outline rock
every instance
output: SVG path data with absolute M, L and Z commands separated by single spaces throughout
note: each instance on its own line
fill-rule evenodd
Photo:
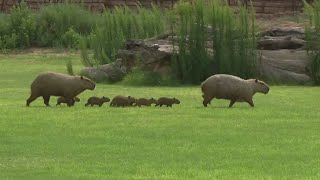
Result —
M 93 80 L 97 82 L 108 81 L 112 82 L 116 82 L 122 80 L 123 77 L 127 74 L 127 70 L 126 66 L 123 66 L 123 63 L 121 59 L 117 59 L 115 62 L 97 67 L 85 67 L 85 68 L 81 70 L 80 74 Z
M 263 36 L 258 42 L 258 49 L 266 50 L 270 50 L 287 49 L 300 49 L 304 48 L 306 42 L 304 40 L 300 39 L 290 36 L 275 37 L 267 36 Z
M 306 52 L 307 51 L 302 50 L 305 46 L 305 40 L 304 29 L 299 27 L 287 27 L 283 28 L 274 28 L 260 34 L 264 36 L 258 41 L 258 49 L 263 49 L 258 51 L 258 59 L 257 68 L 260 75 L 266 79 L 281 83 L 302 84 L 307 84 L 312 80 L 310 76 L 310 65 L 311 61 Z M 174 53 L 179 51 L 178 46 L 173 46 L 173 42 L 177 42 L 178 38 L 174 33 L 166 33 L 152 38 L 141 40 L 132 40 L 126 41 L 124 48 L 119 50 L 116 57 L 118 58 L 116 62 L 100 66 L 96 68 L 84 68 L 80 73 L 96 81 L 119 81 L 135 66 L 139 66 L 142 70 L 151 71 L 163 75 L 167 75 L 171 70 L 171 60 Z M 210 38 L 214 32 L 212 28 L 208 27 L 208 31 L 209 37 L 206 43 L 207 51 L 210 56 L 214 56 L 214 46 Z
M 304 27 L 298 26 L 296 27 L 276 27 L 266 31 L 262 32 L 261 35 L 262 37 L 267 36 L 277 37 L 282 36 L 290 36 L 299 39 L 305 39 L 305 32 Z
M 291 84 L 309 84 L 311 80 L 310 73 L 310 68 L 311 60 L 306 51 L 301 50 L 297 51 L 287 50 L 278 50 L 276 51 L 264 50 L 259 51 L 258 60 L 257 66 L 259 74 L 266 79 L 280 83 Z

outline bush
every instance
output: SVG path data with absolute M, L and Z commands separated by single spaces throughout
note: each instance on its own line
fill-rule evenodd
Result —
M 22 48 L 31 47 L 33 42 L 36 38 L 36 22 L 34 14 L 33 14 L 27 6 L 26 3 L 23 2 L 18 5 L 13 7 L 8 17 L 5 17 L 8 23 L 1 23 L 1 31 L 3 31 L 1 34 L 3 38 L 2 40 L 3 44 L 3 48 Z
M 75 45 L 73 40 L 77 41 L 79 35 L 86 36 L 90 34 L 96 23 L 98 19 L 98 15 L 92 13 L 81 6 L 74 4 L 62 3 L 64 4 L 54 4 L 47 6 L 41 8 L 37 15 L 37 21 L 38 37 L 37 42 L 39 46 L 52 47 L 58 46 L 69 47 L 76 47 Z M 74 39 L 71 41 L 69 41 L 65 38 L 69 38 Z
M 236 75 L 244 78 L 248 78 L 255 75 L 255 65 L 256 55 L 255 53 L 256 45 L 254 20 L 255 20 L 254 14 L 250 14 L 244 7 L 241 7 L 239 16 L 236 16 L 231 8 L 222 1 L 207 1 L 199 0 L 191 4 L 188 2 L 179 2 L 174 9 L 176 15 L 180 19 L 180 23 L 176 23 L 172 25 L 179 35 L 178 43 L 179 49 L 179 55 L 175 56 L 173 63 L 174 71 L 179 79 L 184 83 L 190 83 L 197 84 L 204 80 L 209 76 L 216 73 L 223 73 Z M 210 36 L 213 46 L 213 52 L 209 52 L 207 46 L 207 41 Z
M 79 46 L 81 39 L 82 38 L 80 34 L 74 31 L 72 27 L 70 27 L 68 31 L 61 37 L 61 40 L 63 47 L 72 48 L 79 48 Z
M 116 54 L 119 48 L 121 48 L 126 40 L 130 39 L 145 38 L 152 37 L 161 33 L 165 30 L 165 17 L 163 13 L 154 5 L 150 10 L 138 6 L 137 10 L 133 10 L 127 7 L 121 8 L 116 8 L 112 11 L 110 10 L 106 10 L 99 21 L 95 27 L 91 36 L 89 44 L 92 49 L 93 49 L 95 62 L 99 64 L 104 64 L 112 62 L 116 59 Z
M 318 0 L 313 1 L 313 6 L 309 5 L 306 1 L 304 1 L 305 7 L 304 11 L 305 11 L 309 19 L 309 24 L 306 25 L 306 29 L 305 31 L 306 33 L 307 49 L 313 59 L 311 65 L 311 70 L 312 76 L 316 84 L 316 85 L 320 85 L 320 13 L 319 15 L 320 7 L 320 1 Z
M 67 71 L 68 74 L 73 76 L 74 74 L 72 62 L 70 59 L 66 61 L 66 65 Z

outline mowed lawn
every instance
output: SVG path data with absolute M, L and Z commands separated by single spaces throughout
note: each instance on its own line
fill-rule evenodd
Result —
M 95 91 L 86 91 L 79 96 L 81 101 L 71 108 L 65 106 L 55 107 L 56 98 L 51 98 L 51 107 L 45 107 L 41 97 L 32 103 L 30 108 L 25 106 L 25 100 L 29 97 L 31 83 L 37 74 L 44 71 L 66 72 L 65 60 L 72 59 L 76 73 L 82 68 L 79 55 L 71 53 L 40 52 L 36 53 L 13 53 L 0 55 L 0 179 L 142 179 L 305 179 L 320 179 L 320 87 L 272 86 L 269 95 L 257 94 L 254 99 L 256 107 L 252 108 L 246 103 L 236 103 L 232 109 L 226 108 L 230 102 L 223 100 L 214 100 L 208 108 L 202 107 L 202 98 L 199 86 L 185 87 L 131 87 L 120 85 L 98 84 Z M 181 104 L 174 107 L 112 108 L 107 103 L 101 107 L 84 107 L 87 98 L 91 96 L 106 96 L 110 98 L 118 94 L 139 97 L 157 97 L 166 96 L 175 97 L 181 100 Z

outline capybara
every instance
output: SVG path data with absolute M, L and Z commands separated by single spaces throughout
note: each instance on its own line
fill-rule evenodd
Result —
M 115 96 L 112 100 L 110 104 L 110 106 L 119 107 L 133 106 L 133 105 L 136 101 L 137 100 L 133 97 L 129 96 L 128 97 L 124 96 Z
M 67 104 L 68 103 L 66 99 L 67 98 L 61 97 L 60 96 L 57 100 L 57 104 L 55 105 L 61 105 L 62 103 L 66 103 Z M 80 99 L 78 97 L 74 97 L 71 102 L 71 106 L 72 106 L 76 103 L 74 102 L 80 102 Z
M 41 96 L 43 97 L 45 105 L 49 106 L 50 96 L 61 96 L 66 98 L 68 106 L 71 106 L 72 102 L 72 99 L 87 89 L 91 90 L 95 90 L 95 83 L 89 79 L 85 77 L 81 76 L 71 76 L 63 74 L 51 72 L 46 72 L 37 76 L 31 85 L 31 94 L 29 98 L 26 103 L 27 106 L 36 99 Z
M 142 106 L 151 106 L 151 104 L 156 104 L 157 102 L 158 101 L 153 98 L 148 99 L 144 98 L 140 98 L 136 100 L 135 106 L 141 107 Z
M 85 105 L 85 106 L 92 105 L 90 106 L 99 105 L 100 107 L 104 104 L 103 103 L 111 101 L 110 100 L 110 99 L 106 97 L 102 96 L 104 97 L 100 98 L 95 96 L 91 97 L 90 97 Z
M 174 98 L 162 97 L 158 99 L 156 105 L 154 106 L 158 106 L 162 107 L 162 105 L 166 105 L 168 107 L 172 107 L 173 104 L 180 104 L 180 101 L 176 98 Z
M 204 81 L 201 85 L 201 89 L 203 93 L 203 105 L 207 108 L 207 104 L 210 104 L 211 100 L 215 98 L 220 99 L 225 99 L 230 100 L 229 108 L 231 108 L 235 102 L 245 102 L 249 103 L 251 107 L 255 107 L 252 99 L 255 93 L 258 92 L 266 94 L 268 93 L 270 88 L 267 84 L 262 81 L 255 79 L 251 79 L 245 80 L 241 78 L 232 75 L 222 74 L 217 74 L 210 77 Z

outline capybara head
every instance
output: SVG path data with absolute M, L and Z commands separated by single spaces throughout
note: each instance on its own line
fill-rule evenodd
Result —
M 111 100 L 108 98 L 103 96 L 102 98 L 101 98 L 103 102 L 109 102 Z
M 148 100 L 152 103 L 150 104 L 156 104 L 157 102 L 157 100 L 153 98 L 152 98 Z
M 254 82 L 254 89 L 256 92 L 260 92 L 266 94 L 268 93 L 270 89 L 268 85 L 264 82 L 257 79 L 255 79 Z
M 133 105 L 136 101 L 136 99 L 134 97 L 128 96 L 129 105 Z
M 76 102 L 80 102 L 80 99 L 78 97 L 74 97 L 74 99 Z
M 94 82 L 87 78 L 82 76 L 80 76 L 81 84 L 82 85 L 84 89 L 94 90 L 96 85 L 95 84 Z
M 180 104 L 180 101 L 178 99 L 174 98 L 172 99 L 175 104 Z

